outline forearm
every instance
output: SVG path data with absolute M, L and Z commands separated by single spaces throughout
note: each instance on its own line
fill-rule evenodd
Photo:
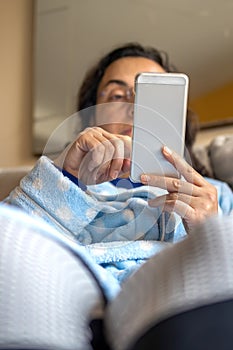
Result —
M 31 214 L 40 216 L 52 225 L 64 233 L 74 236 L 78 239 L 78 236 L 83 230 L 94 218 L 98 212 L 98 204 L 96 200 L 92 198 L 65 176 L 62 173 L 47 157 L 41 157 L 33 169 L 20 183 L 20 187 L 15 189 L 10 195 L 8 202 L 22 208 Z

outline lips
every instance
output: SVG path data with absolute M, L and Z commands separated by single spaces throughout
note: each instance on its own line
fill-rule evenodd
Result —
M 132 128 L 128 128 L 130 129 L 123 130 L 121 133 L 122 135 L 126 135 L 131 137 L 132 135 Z

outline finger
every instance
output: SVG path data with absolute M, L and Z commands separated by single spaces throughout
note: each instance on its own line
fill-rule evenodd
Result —
M 92 148 L 89 152 L 89 160 L 87 166 L 87 167 L 89 171 L 93 171 L 96 168 L 102 164 L 103 164 L 105 156 L 105 148 L 102 143 L 101 143 L 96 146 L 97 147 Z
M 112 161 L 115 152 L 115 148 L 113 140 L 109 138 L 109 134 L 107 138 L 100 133 L 98 132 L 92 136 L 93 140 L 92 139 L 93 148 L 90 150 L 91 154 L 91 158 L 87 168 L 91 171 L 92 171 L 96 168 L 104 164 Z
M 110 177 L 113 179 L 117 178 L 122 169 L 124 160 L 124 143 L 121 139 L 117 138 L 114 138 L 110 140 L 114 148 L 114 152 L 111 163 L 110 167 L 109 172 Z
M 154 175 L 152 174 L 143 174 L 141 177 L 141 181 L 143 184 L 161 188 L 166 190 L 169 192 L 176 192 L 188 194 L 190 196 L 199 196 L 200 194 L 201 189 L 191 183 L 175 178 L 166 177 Z
M 130 167 L 131 142 L 132 142 L 130 137 L 125 135 L 116 135 L 116 137 L 112 137 L 112 133 L 111 136 L 110 140 L 114 147 L 114 152 L 109 172 L 110 177 L 113 179 L 117 177 L 121 174 L 129 171 Z
M 89 159 L 89 154 L 84 157 L 81 165 L 79 168 L 78 177 L 81 181 L 87 185 L 92 185 L 109 180 L 109 170 L 110 166 L 109 163 L 106 163 L 101 166 L 96 168 L 91 171 L 88 169 Z
M 191 220 L 191 218 L 195 216 L 195 209 L 191 206 L 190 205 L 190 198 L 189 196 L 189 200 L 185 201 L 181 200 L 180 199 L 177 194 L 177 199 L 175 196 L 171 197 L 170 195 L 163 195 L 149 201 L 148 200 L 148 204 L 152 207 L 161 207 L 162 211 L 168 212 L 170 213 L 174 212 L 183 218 Z
M 97 167 L 107 162 L 111 162 L 110 175 L 113 179 L 117 177 L 121 169 L 125 155 L 125 144 L 124 146 L 125 140 L 120 137 L 116 137 L 104 130 L 100 128 L 95 128 L 93 132 L 91 143 L 94 146 L 91 150 L 92 154 L 92 158 L 89 165 L 89 170 L 92 171 Z M 127 154 L 130 152 L 128 150 Z
M 172 204 L 176 204 L 174 203 L 178 200 L 183 202 L 194 208 L 196 207 L 198 200 L 199 202 L 198 197 L 193 197 L 189 195 L 176 192 L 172 192 L 174 193 L 169 193 L 155 198 L 150 200 L 149 203 L 152 203 L 157 206 L 160 205 L 166 201 Z
M 124 142 L 124 158 L 126 159 L 130 159 L 131 155 L 132 139 L 131 137 L 124 135 L 125 136 L 121 135 L 119 136 Z
M 101 147 L 102 142 L 106 139 L 94 128 L 88 128 L 81 132 L 78 138 L 72 145 L 72 146 L 67 154 L 65 161 L 65 165 L 69 167 L 78 169 L 81 164 L 83 159 L 88 152 L 93 156 L 88 160 L 91 162 L 89 166 L 91 171 L 96 166 L 95 163 L 100 164 L 103 158 L 103 152 L 100 151 L 98 155 L 93 152 L 97 147 Z
M 123 163 L 122 170 L 121 174 L 125 174 L 127 173 L 129 177 L 130 166 L 131 168 L 131 163 L 130 159 L 125 159 Z
M 81 132 L 77 141 L 76 142 L 79 148 L 84 152 L 88 152 L 93 149 L 97 147 L 101 144 L 105 142 L 106 140 L 110 140 L 112 136 L 113 135 L 109 133 L 102 129 L 98 127 L 94 127 L 92 128 L 88 128 Z
M 196 184 L 200 186 L 205 182 L 204 178 L 196 171 L 181 157 L 175 152 L 169 149 L 169 148 L 165 146 L 162 148 L 162 152 L 165 157 L 178 171 L 188 182 Z
M 89 134 L 87 135 L 91 138 L 85 137 L 86 144 L 85 145 L 86 149 L 93 147 L 89 152 L 90 156 L 88 160 L 85 156 L 85 162 L 81 165 L 84 169 L 86 165 L 88 170 L 93 173 L 96 169 L 98 173 L 95 174 L 95 178 L 104 179 L 108 180 L 111 178 L 116 178 L 121 170 L 123 165 L 124 157 L 124 140 L 118 137 L 116 137 L 100 128 L 93 128 Z M 94 172 L 93 176 L 94 178 Z

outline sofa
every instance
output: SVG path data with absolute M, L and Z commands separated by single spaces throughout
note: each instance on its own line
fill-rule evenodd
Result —
M 9 193 L 10 191 L 18 185 L 22 177 L 23 177 L 31 170 L 32 166 L 26 165 L 25 166 L 5 167 L 0 168 L 0 201 L 4 199 Z

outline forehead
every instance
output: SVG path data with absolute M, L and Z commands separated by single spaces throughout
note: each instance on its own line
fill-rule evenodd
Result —
M 128 84 L 126 85 L 132 86 L 134 85 L 134 81 L 137 74 L 143 72 L 164 72 L 165 70 L 157 63 L 147 58 L 141 57 L 125 57 L 117 60 L 110 64 L 107 68 L 101 81 L 99 85 L 99 89 L 103 88 L 110 80 L 121 80 Z

